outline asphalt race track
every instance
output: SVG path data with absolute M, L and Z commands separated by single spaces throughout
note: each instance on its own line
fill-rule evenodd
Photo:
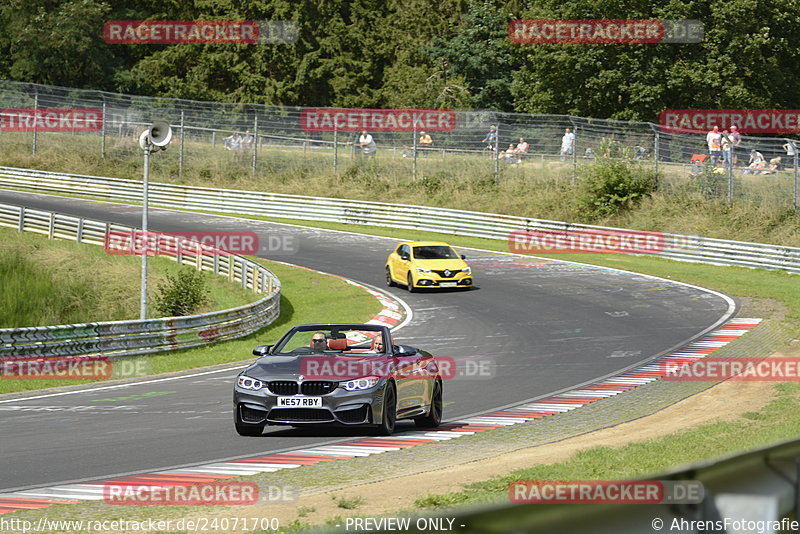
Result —
M 400 342 L 421 347 L 439 355 L 458 357 L 477 356 L 493 359 L 493 377 L 459 377 L 445 383 L 445 419 L 451 420 L 540 397 L 625 369 L 690 341 L 731 314 L 731 301 L 715 293 L 639 275 L 528 257 L 464 250 L 479 287 L 469 291 L 409 294 L 402 287 L 387 290 L 406 301 L 413 311 L 413 319 L 396 334 Z M 158 470 L 348 439 L 360 433 L 350 430 L 302 431 L 269 426 L 261 438 L 239 437 L 233 428 L 231 398 L 236 365 L 227 370 L 192 374 L 168 380 L 154 379 L 108 390 L 96 385 L 74 394 L 31 393 L 23 399 L 0 399 L 0 423 L 3 453 L 0 457 L 0 491 L 107 477 L 113 475 Z M 259 255 L 344 276 L 369 285 L 382 286 L 384 260 L 398 240 L 261 222 L 151 209 L 150 230 L 195 231 L 247 230 L 257 232 L 263 244 L 272 236 L 289 237 L 298 249 L 290 255 L 264 249 Z M 0 191 L 1 202 L 139 227 L 142 208 L 41 195 Z

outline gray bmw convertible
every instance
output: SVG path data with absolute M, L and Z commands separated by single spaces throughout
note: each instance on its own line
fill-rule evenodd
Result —
M 429 353 L 407 345 L 394 345 L 389 327 L 369 324 L 310 324 L 292 327 L 276 344 L 255 347 L 253 353 L 260 357 L 237 377 L 233 396 L 235 427 L 240 436 L 261 436 L 265 425 L 289 425 L 293 426 L 324 425 L 369 426 L 382 436 L 392 434 L 398 419 L 412 419 L 420 427 L 437 427 L 442 421 L 442 374 L 436 358 Z

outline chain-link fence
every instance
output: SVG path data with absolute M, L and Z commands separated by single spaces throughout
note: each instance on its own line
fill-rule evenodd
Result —
M 798 209 L 798 158 L 794 142 L 788 138 L 744 136 L 720 162 L 711 163 L 705 133 L 669 133 L 656 124 L 563 116 L 474 111 L 449 111 L 449 126 L 424 133 L 425 123 L 407 125 L 404 131 L 381 132 L 369 127 L 376 149 L 362 149 L 360 129 L 351 122 L 332 121 L 327 128 L 309 128 L 308 108 L 191 101 L 178 99 L 144 97 L 14 82 L 0 82 L 0 145 L 6 151 L 30 151 L 33 155 L 49 146 L 66 145 L 66 150 L 90 151 L 107 159 L 125 157 L 138 153 L 137 136 L 152 120 L 167 120 L 175 132 L 171 150 L 162 156 L 171 169 L 170 175 L 179 179 L 193 167 L 201 176 L 223 168 L 245 177 L 250 173 L 260 175 L 288 173 L 331 173 L 343 177 L 365 170 L 393 177 L 398 183 L 439 175 L 496 180 L 515 178 L 532 182 L 557 180 L 578 183 L 583 167 L 599 156 L 627 153 L 631 158 L 656 171 L 661 192 L 678 194 L 689 187 L 707 196 L 732 201 L 751 201 Z M 81 135 L 80 145 L 73 142 L 76 135 Z M 350 110 L 350 119 L 360 113 Z M 60 169 L 77 173 L 82 169 Z

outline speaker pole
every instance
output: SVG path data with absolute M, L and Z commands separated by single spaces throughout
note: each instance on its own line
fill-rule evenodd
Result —
M 147 286 L 148 264 L 148 248 L 149 239 L 147 235 L 148 229 L 149 176 L 150 154 L 149 138 L 144 153 L 143 195 L 142 228 L 142 240 L 143 246 L 141 251 L 142 255 L 141 274 L 140 313 L 140 320 L 147 320 Z

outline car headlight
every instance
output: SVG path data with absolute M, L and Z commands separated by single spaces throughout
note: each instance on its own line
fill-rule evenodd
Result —
M 432 271 L 429 269 L 419 268 L 418 266 L 417 271 L 420 274 L 432 274 Z
M 258 391 L 266 387 L 266 383 L 262 381 L 255 379 L 249 377 L 241 374 L 238 378 L 237 383 L 240 388 L 249 390 Z
M 350 391 L 366 390 L 371 388 L 377 385 L 380 379 L 376 377 L 365 377 L 339 383 L 345 390 Z
M 461 272 L 469 274 L 471 273 L 471 268 L 469 267 L 463 268 Z

